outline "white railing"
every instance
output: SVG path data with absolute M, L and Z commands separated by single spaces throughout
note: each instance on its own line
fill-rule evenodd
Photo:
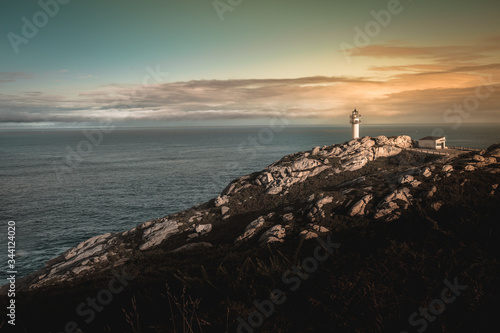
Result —
M 467 151 L 482 151 L 482 149 L 472 148 L 457 146 L 449 146 L 446 148 L 453 149 Z
M 430 154 L 446 156 L 449 156 L 449 154 L 445 152 L 442 152 L 437 150 L 433 150 L 417 148 L 404 148 L 407 150 L 419 152 Z

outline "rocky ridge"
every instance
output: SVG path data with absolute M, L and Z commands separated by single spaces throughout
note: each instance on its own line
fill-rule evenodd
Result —
M 463 182 L 460 186 L 466 188 L 469 174 L 479 172 L 495 175 L 497 180 L 500 170 L 500 145 L 495 145 L 478 153 L 465 152 L 458 156 L 437 156 L 413 153 L 404 149 L 412 148 L 413 142 L 409 136 L 388 137 L 380 136 L 375 138 L 366 137 L 331 146 L 316 147 L 309 151 L 288 155 L 259 172 L 237 178 L 227 186 L 217 198 L 187 210 L 161 218 L 148 221 L 124 232 L 96 236 L 83 242 L 48 262 L 45 268 L 21 280 L 20 289 L 32 289 L 75 280 L 99 270 L 125 265 L 138 253 L 144 253 L 160 247 L 174 253 L 229 244 L 236 247 L 247 246 L 265 246 L 285 242 L 290 238 L 311 239 L 335 230 L 345 219 L 391 221 L 398 220 L 411 205 L 427 203 L 436 212 L 446 203 L 434 200 L 434 195 L 440 191 L 439 181 L 460 173 Z M 498 187 L 495 181 L 488 190 L 489 195 L 495 195 Z M 214 236 L 224 234 L 223 241 L 216 242 L 219 238 Z

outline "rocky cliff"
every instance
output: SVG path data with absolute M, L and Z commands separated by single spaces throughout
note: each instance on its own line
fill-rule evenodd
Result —
M 261 171 L 235 179 L 214 199 L 185 211 L 145 222 L 128 231 L 96 236 L 79 244 L 46 264 L 45 268 L 23 279 L 17 289 L 27 295 L 41 293 L 61 287 L 80 286 L 121 267 L 146 281 L 149 277 L 144 267 L 157 264 L 168 272 L 162 279 L 171 274 L 182 276 L 186 273 L 180 271 L 183 261 L 195 262 L 199 258 L 198 267 L 206 264 L 204 254 L 218 262 L 219 267 L 214 274 L 221 274 L 222 262 L 230 262 L 229 253 L 239 253 L 257 257 L 268 251 L 283 252 L 288 261 L 295 259 L 301 246 L 332 235 L 345 235 L 351 230 L 366 230 L 372 227 L 385 228 L 390 225 L 397 225 L 398 221 L 418 220 L 429 224 L 433 230 L 442 230 L 452 217 L 449 213 L 464 198 L 474 197 L 490 207 L 500 201 L 497 187 L 500 182 L 500 144 L 479 152 L 461 152 L 442 156 L 412 151 L 413 140 L 408 136 L 390 137 L 381 136 L 355 139 L 345 143 L 320 147 L 286 156 Z M 236 327 L 236 312 L 226 328 Z M 342 244 L 350 243 L 350 236 L 336 241 Z M 192 285 L 192 280 L 182 277 L 183 285 Z M 213 313 L 197 323 L 208 322 Z M 242 307 L 240 316 L 249 311 Z M 201 270 L 200 276 L 211 275 Z M 173 270 L 169 265 L 179 265 Z

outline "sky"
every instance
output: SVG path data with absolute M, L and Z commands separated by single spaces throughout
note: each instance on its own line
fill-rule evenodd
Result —
M 377 124 L 400 123 L 426 123 L 455 125 L 459 123 L 500 123 L 500 2 L 496 0 L 461 1 L 401 0 L 357 0 L 351 1 L 314 0 L 0 0 L 0 127 L 50 127 L 93 126 L 105 121 L 121 126 L 152 126 L 259 125 L 274 117 L 286 118 L 292 125 L 347 124 L 350 112 L 356 107 L 362 115 L 364 123 Z

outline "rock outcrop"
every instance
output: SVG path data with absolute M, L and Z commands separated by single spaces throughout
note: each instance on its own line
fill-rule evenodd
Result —
M 259 172 L 240 177 L 229 184 L 215 199 L 182 212 L 145 222 L 128 231 L 97 236 L 83 242 L 47 263 L 45 268 L 21 280 L 19 289 L 36 288 L 55 284 L 62 281 L 72 281 L 113 265 L 124 265 L 137 254 L 161 248 L 170 253 L 187 253 L 198 250 L 211 251 L 221 245 L 234 247 L 273 246 L 291 239 L 310 240 L 344 224 L 347 218 L 353 221 L 393 221 L 398 219 L 416 203 L 437 212 L 447 205 L 441 195 L 441 181 L 459 178 L 464 191 L 468 190 L 471 182 L 460 178 L 479 172 L 500 177 L 500 146 L 496 145 L 479 153 L 465 152 L 459 156 L 420 155 L 419 159 L 411 158 L 416 152 L 406 151 L 413 143 L 409 136 L 390 137 L 380 136 L 375 138 L 367 137 L 332 146 L 316 147 L 310 151 L 288 155 Z M 491 184 L 488 193 L 497 196 L 498 180 Z M 230 225 L 231 234 L 225 231 Z
M 389 157 L 399 154 L 403 148 L 407 148 L 411 147 L 412 141 L 409 136 L 402 136 L 389 139 L 383 136 L 376 138 L 365 137 L 361 139 L 354 139 L 344 144 L 331 147 L 315 148 L 310 152 L 299 153 L 294 155 L 288 156 L 266 168 L 255 178 L 255 184 L 265 187 L 267 191 L 266 193 L 275 195 L 281 193 L 291 186 L 297 183 L 301 183 L 327 170 L 331 169 L 330 159 L 340 159 L 340 172 L 345 171 L 351 172 L 361 169 L 369 162 L 382 157 Z

